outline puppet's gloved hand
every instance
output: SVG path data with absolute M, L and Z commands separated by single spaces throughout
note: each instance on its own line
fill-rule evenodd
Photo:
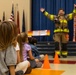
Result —
M 40 11 L 43 12 L 46 10 L 44 8 L 40 8 Z

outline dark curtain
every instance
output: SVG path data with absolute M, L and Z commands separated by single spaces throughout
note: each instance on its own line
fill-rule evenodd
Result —
M 50 30 L 51 32 L 50 36 L 45 36 L 41 37 L 43 36 L 38 37 L 40 36 L 36 37 L 39 41 L 45 41 L 43 40 L 48 41 L 52 41 L 53 39 L 53 33 L 54 27 L 54 23 L 48 19 L 40 12 L 40 8 L 45 8 L 45 10 L 52 14 L 57 14 L 59 9 L 62 8 L 63 8 L 66 14 L 71 13 L 73 11 L 74 5 L 76 2 L 76 0 L 32 0 L 32 30 Z M 70 41 L 72 41 L 73 37 L 73 20 L 72 20 L 70 21 L 69 22 L 68 26 L 70 30 L 69 36 L 70 34 Z

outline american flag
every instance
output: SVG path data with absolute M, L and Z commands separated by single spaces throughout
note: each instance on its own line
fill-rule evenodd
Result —
M 12 9 L 10 17 L 8 20 L 10 21 L 14 21 L 14 4 L 12 4 Z

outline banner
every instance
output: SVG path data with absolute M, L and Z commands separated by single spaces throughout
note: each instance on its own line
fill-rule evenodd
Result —
M 35 31 L 28 31 L 28 35 L 29 37 L 34 36 L 50 36 L 50 30 L 37 30 Z

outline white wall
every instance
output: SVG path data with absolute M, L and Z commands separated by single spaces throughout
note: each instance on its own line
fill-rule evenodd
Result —
M 16 12 L 17 5 L 18 3 L 18 7 L 20 16 L 20 31 L 22 31 L 22 26 L 21 28 L 22 24 L 22 20 L 23 10 L 23 8 L 25 12 L 25 16 L 26 20 L 25 18 L 26 26 L 26 31 L 29 31 L 31 27 L 31 8 L 30 10 L 31 4 L 31 0 L 0 0 L 0 18 L 2 21 L 3 11 L 5 11 L 6 20 L 8 20 L 10 18 L 12 7 L 12 2 L 13 2 L 15 10 Z

